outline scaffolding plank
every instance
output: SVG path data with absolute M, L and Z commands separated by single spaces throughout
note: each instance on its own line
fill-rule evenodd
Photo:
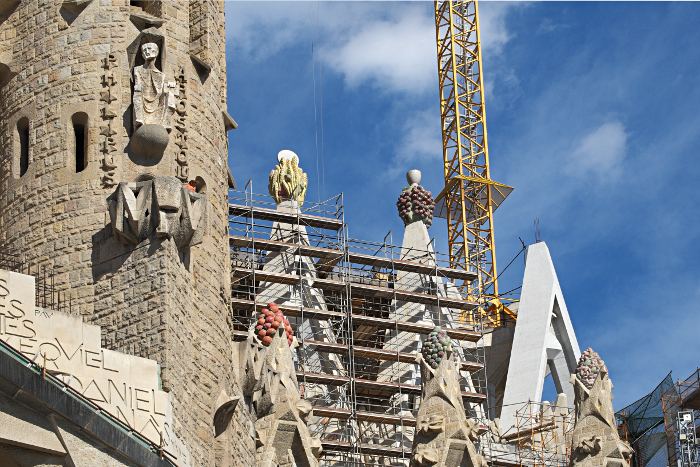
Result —
M 304 213 L 295 214 L 282 212 L 278 210 L 253 206 L 246 206 L 234 204 L 229 204 L 229 215 L 236 216 L 252 217 L 258 220 L 277 222 L 290 224 L 294 225 L 298 224 L 317 228 L 338 231 L 342 229 L 343 225 L 343 221 L 335 218 L 312 215 Z
M 436 267 L 431 265 L 407 261 L 349 252 L 347 260 L 351 263 L 373 266 L 406 272 L 410 272 L 434 276 L 444 277 L 450 279 L 469 281 L 476 280 L 476 273 L 444 267 Z M 336 249 L 317 247 L 273 240 L 254 238 L 255 249 L 278 252 L 286 251 L 297 252 L 303 256 L 332 260 L 341 259 L 345 252 Z M 230 235 L 229 240 L 230 246 L 241 248 L 253 248 L 253 239 L 250 237 Z
M 356 445 L 360 454 L 373 455 L 379 455 L 389 457 L 405 457 L 407 460 L 411 455 L 411 450 L 398 447 L 385 446 L 372 444 L 354 444 L 345 442 L 321 439 L 321 441 L 324 453 L 337 452 L 352 452 Z
M 353 252 L 349 252 L 348 256 L 350 263 L 362 264 L 372 266 L 428 275 L 433 276 L 437 275 L 441 277 L 452 279 L 468 281 L 472 281 L 476 279 L 476 272 L 453 269 L 444 267 L 436 267 L 432 265 L 402 260 L 375 256 Z
M 421 393 L 421 386 L 369 380 L 354 378 L 355 391 L 359 394 L 373 396 L 390 396 L 394 394 L 399 390 L 404 394 L 408 395 Z M 332 386 L 341 386 L 350 382 L 350 377 L 313 373 L 305 373 L 301 371 L 297 371 L 297 376 L 298 380 L 313 384 L 322 384 Z M 463 401 L 471 403 L 475 402 L 478 403 L 485 401 L 487 396 L 476 393 L 462 392 Z
M 399 301 L 437 306 L 460 310 L 471 310 L 478 307 L 477 303 L 467 300 L 442 297 L 435 295 L 425 294 L 366 284 L 350 282 L 351 295 L 356 295 L 387 299 L 394 298 Z M 269 282 L 295 285 L 302 279 L 307 282 L 309 286 L 329 292 L 337 292 L 343 290 L 347 285 L 343 282 L 330 279 L 315 278 L 265 270 L 255 270 L 234 265 L 232 269 L 232 279 L 239 279 L 250 276 L 255 272 L 256 279 Z
M 356 411 L 356 419 L 360 421 L 379 423 L 383 423 L 393 425 L 400 425 L 412 427 L 416 427 L 416 419 L 412 417 L 368 412 Z M 352 414 L 352 410 L 329 407 L 313 406 L 313 416 L 325 417 L 339 419 L 349 419 Z
M 357 411 L 355 413 L 357 420 L 367 422 L 401 426 L 416 427 L 416 419 L 411 416 L 403 416 L 380 413 Z M 347 409 L 343 409 L 332 407 L 313 406 L 313 416 L 347 420 L 352 417 L 352 411 Z M 479 434 L 485 433 L 488 429 L 485 425 L 479 425 L 478 430 Z
M 291 252 L 300 254 L 303 256 L 326 259 L 333 259 L 344 256 L 344 252 L 341 250 L 332 249 L 279 241 L 255 238 L 254 243 L 256 249 L 277 252 Z M 253 248 L 253 239 L 249 237 L 230 235 L 229 240 L 230 246 L 241 248 Z
M 353 324 L 368 324 L 385 329 L 395 329 L 399 331 L 411 332 L 426 335 L 433 331 L 435 326 L 427 324 L 398 321 L 383 318 L 379 318 L 353 314 L 352 316 Z M 325 320 L 330 319 L 342 319 L 348 316 L 344 313 L 303 307 L 303 314 L 304 318 Z M 451 338 L 459 340 L 474 342 L 478 341 L 482 337 L 479 333 L 467 330 L 442 327 L 441 329 Z M 254 307 L 259 311 L 266 307 L 266 303 L 255 303 L 251 300 L 232 298 L 231 302 L 234 309 L 253 311 Z M 285 315 L 297 317 L 301 317 L 302 313 L 299 307 L 295 307 L 283 305 L 278 305 Z
M 360 346 L 354 345 L 353 350 L 355 357 L 363 357 L 389 361 L 398 361 L 403 363 L 416 364 L 417 353 L 407 353 L 397 352 L 374 348 Z M 338 354 L 346 354 L 349 350 L 349 346 L 344 344 L 340 344 L 310 340 L 304 340 L 302 345 L 311 347 L 312 350 Z M 482 364 L 471 362 L 461 362 L 461 370 L 470 371 L 476 371 L 483 368 Z
M 360 295 L 378 298 L 396 298 L 397 301 L 409 302 L 443 307 L 461 310 L 471 310 L 479 306 L 477 303 L 466 300 L 443 297 L 439 297 L 435 295 L 426 294 L 364 284 L 353 283 L 350 284 L 352 294 Z

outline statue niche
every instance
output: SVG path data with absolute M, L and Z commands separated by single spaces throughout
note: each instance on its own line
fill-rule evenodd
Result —
M 144 65 L 133 67 L 133 119 L 134 131 L 131 141 L 131 148 L 135 155 L 151 163 L 159 160 L 168 144 L 169 134 L 172 128 L 171 123 L 176 106 L 175 95 L 173 91 L 176 87 L 175 83 L 166 81 L 165 74 L 156 68 L 156 60 L 159 54 L 159 46 L 151 41 L 141 46 L 141 51 L 144 61 Z

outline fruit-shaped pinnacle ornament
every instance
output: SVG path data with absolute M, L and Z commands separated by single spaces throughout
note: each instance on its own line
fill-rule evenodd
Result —
M 589 347 L 588 349 L 583 352 L 579 360 L 576 370 L 576 377 L 583 383 L 586 388 L 591 389 L 595 381 L 598 374 L 604 365 L 604 361 L 600 359 L 599 355 Z
M 298 202 L 299 206 L 303 205 L 304 199 L 308 185 L 308 177 L 299 166 L 299 158 L 295 153 L 289 150 L 282 150 L 278 155 L 278 164 L 271 172 L 269 176 L 269 193 L 278 204 L 286 200 L 294 200 Z
M 451 344 L 451 340 L 443 330 L 439 327 L 435 327 L 423 344 L 422 349 L 422 354 L 423 358 L 431 368 L 436 369 L 442 360 L 446 355 L 448 349 L 452 349 Z M 454 351 L 452 354 L 453 361 L 456 361 L 456 354 Z
M 403 189 L 402 193 L 399 197 L 397 203 L 398 214 L 406 226 L 414 222 L 421 221 L 428 227 L 432 226 L 433 212 L 435 207 L 435 203 L 430 191 L 426 191 L 419 183 L 421 178 L 421 173 L 417 170 L 412 170 L 407 173 L 407 180 L 410 186 Z
M 289 322 L 284 316 L 283 312 L 278 307 L 275 303 L 268 303 L 267 307 L 261 313 L 255 326 L 256 334 L 258 338 L 264 346 L 269 346 L 272 340 L 272 337 L 279 327 L 283 327 L 286 331 L 287 341 L 291 347 L 294 334 Z

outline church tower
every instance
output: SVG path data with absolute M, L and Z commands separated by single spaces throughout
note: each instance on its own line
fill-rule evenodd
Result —
M 172 396 L 174 428 L 198 465 L 231 465 L 253 459 L 255 446 L 244 410 L 237 410 L 226 434 L 215 437 L 213 421 L 216 408 L 240 392 L 233 377 L 228 313 L 230 298 L 230 267 L 228 243 L 228 188 L 234 183 L 227 162 L 228 147 L 227 132 L 237 126 L 226 110 L 226 78 L 224 2 L 207 0 L 172 1 L 84 0 L 5 0 L 0 7 L 0 246 L 19 253 L 24 264 L 50 269 L 56 285 L 71 302 L 71 313 L 82 315 L 86 322 L 101 326 L 102 347 L 158 361 L 163 389 Z

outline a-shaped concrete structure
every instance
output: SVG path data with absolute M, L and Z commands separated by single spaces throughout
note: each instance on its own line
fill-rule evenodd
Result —
M 515 422 L 515 413 L 522 403 L 541 400 L 545 378 L 551 373 L 558 394 L 565 394 L 568 401 L 573 401 L 574 394 L 573 387 L 569 382 L 569 377 L 575 370 L 577 361 L 581 354 L 549 251 L 545 243 L 542 242 L 529 246 L 517 318 L 511 347 L 500 419 L 500 424 L 504 433 L 512 432 Z M 490 384 L 499 384 L 489 375 Z

